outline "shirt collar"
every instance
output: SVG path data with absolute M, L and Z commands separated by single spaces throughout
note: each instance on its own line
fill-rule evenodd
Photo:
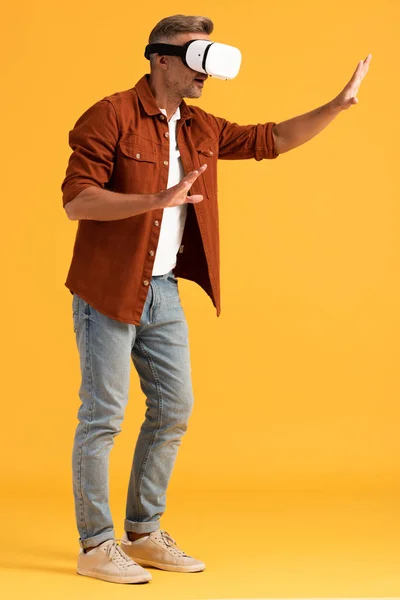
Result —
M 170 122 L 177 120 L 179 120 L 181 117 L 180 111 L 180 107 L 178 106 L 175 112 L 171 117 L 169 121 Z M 166 117 L 167 115 L 166 109 L 164 109 L 161 108 L 159 109 Z
M 134 87 L 138 95 L 140 101 L 144 109 L 148 115 L 153 116 L 161 113 L 161 111 L 152 92 L 148 82 L 149 74 L 145 74 L 136 84 Z M 173 117 L 174 118 L 182 118 L 186 120 L 192 118 L 190 109 L 184 100 L 182 99 L 181 103 L 178 108 Z M 176 116 L 178 112 L 179 116 L 177 117 Z

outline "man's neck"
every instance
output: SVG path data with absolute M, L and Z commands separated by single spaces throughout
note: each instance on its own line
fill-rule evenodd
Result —
M 183 98 L 169 96 L 168 92 L 162 84 L 158 81 L 150 74 L 148 82 L 150 88 L 159 108 L 165 109 L 167 113 L 167 116 L 168 122 L 172 116 L 180 105 Z

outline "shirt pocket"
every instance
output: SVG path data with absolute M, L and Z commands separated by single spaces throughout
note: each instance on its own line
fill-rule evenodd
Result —
M 135 136 L 131 139 L 128 135 L 127 138 L 120 140 L 118 147 L 118 182 L 127 193 L 154 193 L 156 190 L 155 186 L 158 182 L 157 169 L 157 154 L 155 146 L 153 142 L 149 140 L 140 140 Z
M 216 139 L 211 141 L 207 140 L 198 142 L 195 146 L 197 151 L 199 166 L 207 163 L 207 168 L 204 173 L 198 178 L 203 180 L 203 184 L 206 190 L 207 196 L 210 198 L 216 198 L 217 192 L 217 170 L 218 148 L 218 140 Z

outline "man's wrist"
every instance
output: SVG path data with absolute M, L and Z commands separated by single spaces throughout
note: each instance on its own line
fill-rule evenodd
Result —
M 151 210 L 162 208 L 161 194 L 159 193 L 152 193 L 154 194 L 149 194 L 149 201 L 151 208 Z
M 338 97 L 336 97 L 327 104 L 328 110 L 334 114 L 335 115 L 341 112 L 342 112 L 342 107 L 339 100 L 338 101 Z

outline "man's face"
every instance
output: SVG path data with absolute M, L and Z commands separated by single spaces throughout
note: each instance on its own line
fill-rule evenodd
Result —
M 204 82 L 208 77 L 207 73 L 202 73 L 195 71 L 184 65 L 180 57 L 174 56 L 165 56 L 159 57 L 163 65 L 168 65 L 167 69 L 163 70 L 165 87 L 175 96 L 191 98 L 198 98 L 201 96 Z M 176 45 L 182 45 L 191 40 L 198 39 L 210 40 L 209 34 L 201 33 L 182 33 L 167 42 Z

